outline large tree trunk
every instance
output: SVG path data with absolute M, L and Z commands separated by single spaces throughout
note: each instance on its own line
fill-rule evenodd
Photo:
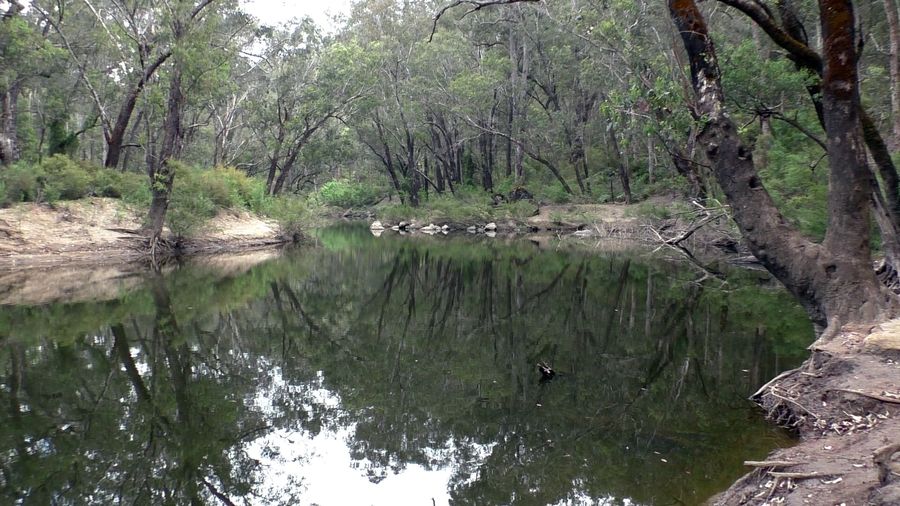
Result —
M 0 94 L 0 165 L 6 166 L 18 161 L 20 155 L 17 132 L 18 108 L 18 97 L 22 81 L 15 79 Z M 0 18 L 0 22 L 6 23 L 18 16 L 24 7 L 19 1 L 13 0 L 8 3 L 7 9 Z
M 145 85 L 159 67 L 171 56 L 173 52 L 169 51 L 161 55 L 147 67 L 134 85 L 129 91 L 119 110 L 116 121 L 107 136 L 107 149 L 104 166 L 108 168 L 117 168 L 127 129 L 138 99 Z
M 767 269 L 783 283 L 806 308 L 815 323 L 822 325 L 875 319 L 897 311 L 897 300 L 875 278 L 868 246 L 869 175 L 864 162 L 859 125 L 859 103 L 852 5 L 846 0 L 821 0 L 822 25 L 825 38 L 826 68 L 823 81 L 825 117 L 830 165 L 829 226 L 825 241 L 820 245 L 808 241 L 782 216 L 762 184 L 752 160 L 751 150 L 743 143 L 725 109 L 719 69 L 713 44 L 703 17 L 693 0 L 668 0 L 669 9 L 690 60 L 692 83 L 697 99 L 698 114 L 705 120 L 699 139 L 712 165 L 716 178 L 733 210 L 734 219 L 752 251 Z
M 897 150 L 900 146 L 900 20 L 898 20 L 898 14 L 897 5 L 895 0 L 883 0 L 884 8 L 889 29 L 890 47 L 890 87 L 892 122 L 892 149 Z
M 822 77 L 825 65 L 823 58 L 809 47 L 806 32 L 795 11 L 795 7 L 790 0 L 782 0 L 777 4 L 782 20 L 781 26 L 776 22 L 770 10 L 760 3 L 749 0 L 719 0 L 724 4 L 729 5 L 741 11 L 761 27 L 775 43 L 787 51 L 789 57 L 799 69 L 805 69 L 815 76 Z M 873 173 L 869 179 L 875 191 L 884 191 L 882 200 L 892 223 L 879 219 L 878 223 L 882 238 L 887 243 L 895 235 L 892 231 L 900 229 L 900 194 L 898 194 L 898 175 L 889 150 L 874 121 L 860 105 L 858 115 L 862 124 L 863 138 L 872 156 L 877 172 L 881 177 L 885 187 L 880 188 Z M 807 87 L 821 124 L 825 129 L 825 118 L 822 92 L 823 84 L 814 80 Z M 892 249 L 900 250 L 900 244 L 886 244 L 887 253 Z M 877 207 L 873 207 L 876 214 L 882 213 Z
M 162 231 L 175 177 L 175 167 L 173 163 L 180 153 L 183 142 L 182 114 L 185 100 L 181 87 L 181 73 L 180 62 L 176 61 L 172 71 L 164 129 L 164 137 L 160 152 L 158 166 L 149 171 L 152 191 L 152 199 L 144 229 L 145 235 L 149 236 L 152 250 L 158 242 Z
M 18 110 L 18 98 L 20 87 L 20 81 L 17 80 L 12 82 L 8 88 L 2 93 L 0 93 L 0 165 L 9 165 L 17 161 L 20 155 L 17 132 Z
M 616 130 L 611 121 L 608 126 L 608 137 L 612 148 L 617 157 L 618 162 L 617 166 L 617 170 L 624 195 L 625 203 L 629 205 L 632 201 L 632 195 L 630 185 L 630 171 L 626 156 L 620 148 L 617 138 Z M 614 199 L 614 194 L 610 196 Z

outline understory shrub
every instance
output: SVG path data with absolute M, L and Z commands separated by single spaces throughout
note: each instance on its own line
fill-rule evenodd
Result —
M 278 223 L 281 233 L 287 236 L 294 237 L 298 235 L 309 221 L 311 213 L 309 202 L 300 197 L 288 195 L 288 196 L 267 197 L 263 203 L 261 213 L 274 220 Z
M 384 189 L 371 183 L 359 182 L 343 179 L 345 180 L 335 180 L 325 183 L 318 192 L 320 199 L 327 205 L 344 208 L 363 207 L 374 205 L 384 196 Z
M 43 181 L 44 198 L 50 202 L 61 200 L 75 200 L 89 195 L 93 177 L 92 172 L 86 165 L 78 164 L 64 155 L 58 154 L 44 160 L 40 165 Z
M 0 198 L 3 205 L 8 205 L 20 202 L 54 202 L 60 200 L 75 200 L 90 196 L 119 198 L 132 205 L 139 207 L 148 207 L 150 200 L 150 191 L 146 176 L 142 174 L 118 171 L 90 165 L 85 162 L 76 162 L 64 155 L 58 154 L 45 159 L 39 164 L 20 162 L 0 172 Z
M 42 173 L 38 166 L 29 164 L 24 162 L 20 162 L 12 165 L 1 172 L 4 191 L 2 195 L 3 199 L 3 205 L 8 205 L 21 202 L 30 201 L 37 201 L 41 195 L 41 187 L 39 182 L 42 178 Z

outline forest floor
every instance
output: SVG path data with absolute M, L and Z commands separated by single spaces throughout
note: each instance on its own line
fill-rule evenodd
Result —
M 829 506 L 900 505 L 900 319 L 876 325 L 846 326 L 832 338 L 821 338 L 811 347 L 812 356 L 802 367 L 780 376 L 761 389 L 754 397 L 773 421 L 798 431 L 799 445 L 774 451 L 764 462 L 747 462 L 752 470 L 725 492 L 708 502 L 717 505 L 825 505 Z
M 90 198 L 82 200 L 61 202 L 54 205 L 26 203 L 0 210 L 0 272 L 20 269 L 63 264 L 111 264 L 138 260 L 146 256 L 146 240 L 138 233 L 142 218 L 117 200 L 108 198 Z M 186 253 L 203 252 L 235 251 L 287 242 L 281 236 L 277 224 L 243 211 L 226 211 L 209 220 L 188 240 L 178 246 Z

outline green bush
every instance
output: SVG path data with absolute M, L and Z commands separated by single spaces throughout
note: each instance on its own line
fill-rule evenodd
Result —
M 299 197 L 293 196 L 279 196 L 277 197 L 269 197 L 264 205 L 265 209 L 265 214 L 277 222 L 282 233 L 287 236 L 296 237 L 301 233 L 303 225 L 307 224 L 311 213 L 308 202 Z
M 176 173 L 172 192 L 166 216 L 166 222 L 172 232 L 178 237 L 188 236 L 205 221 L 215 216 L 217 209 L 215 198 L 220 198 L 221 194 L 216 195 L 217 188 L 210 189 L 209 180 L 201 171 L 179 164 L 176 167 Z
M 383 196 L 383 192 L 381 188 L 368 183 L 356 182 L 348 180 L 333 180 L 324 184 L 318 192 L 321 199 L 327 205 L 344 208 L 363 207 L 373 205 L 379 201 Z
M 537 214 L 538 206 L 531 201 L 525 200 L 521 200 L 523 201 L 511 202 L 498 207 L 498 211 L 505 213 L 506 217 L 518 220 L 523 220 L 528 218 Z
M 117 198 L 130 205 L 140 208 L 145 208 L 149 206 L 152 196 L 146 175 L 129 172 L 121 172 L 103 168 L 95 170 L 91 184 L 91 194 L 97 196 Z
M 44 176 L 44 198 L 50 202 L 58 200 L 73 200 L 85 197 L 89 194 L 93 177 L 90 169 L 73 161 L 63 154 L 57 154 L 44 160 L 40 165 L 41 170 Z
M 627 214 L 629 214 L 644 218 L 648 218 L 656 220 L 664 220 L 672 218 L 673 214 L 670 206 L 660 204 L 651 202 L 641 202 L 631 209 L 634 211 Z
M 0 183 L 2 187 L 0 198 L 4 205 L 26 201 L 36 202 L 41 201 L 73 200 L 91 196 L 119 198 L 130 204 L 145 207 L 150 203 L 150 191 L 146 176 L 142 174 L 126 173 L 99 167 L 93 167 L 85 163 L 73 161 L 64 155 L 59 154 L 48 158 L 39 164 L 19 163 L 0 173 Z
M 572 195 L 566 192 L 565 188 L 557 181 L 552 184 L 544 186 L 541 191 L 538 192 L 536 196 L 539 200 L 545 200 L 555 204 L 563 204 L 570 203 L 572 199 Z
M 479 200 L 468 198 L 459 198 L 449 194 L 445 194 L 427 201 L 427 208 L 433 221 L 465 222 L 472 221 L 487 221 L 491 219 L 492 211 L 488 197 L 485 193 L 483 198 Z
M 3 206 L 26 201 L 36 201 L 42 195 L 42 187 L 41 182 L 44 179 L 42 169 L 38 166 L 23 162 L 19 162 L 0 172 L 4 188 L 3 197 Z
M 425 214 L 421 208 L 414 208 L 406 204 L 397 203 L 393 205 L 388 205 L 378 209 L 377 214 L 378 219 L 390 223 L 394 223 L 405 220 L 416 219 Z
M 174 234 L 178 236 L 188 236 L 205 221 L 215 216 L 219 209 L 238 208 L 247 209 L 260 214 L 287 214 L 286 204 L 276 204 L 272 198 L 266 195 L 264 181 L 250 177 L 236 169 L 228 167 L 218 167 L 211 169 L 204 169 L 179 165 L 176 170 L 175 181 L 167 215 L 167 223 Z

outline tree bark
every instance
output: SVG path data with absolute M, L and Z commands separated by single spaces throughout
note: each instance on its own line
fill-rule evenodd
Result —
M 145 85 L 161 65 L 173 54 L 170 50 L 161 55 L 147 67 L 134 85 L 129 91 L 119 110 L 116 121 L 107 137 L 107 149 L 104 166 L 115 169 L 118 165 L 127 128 L 139 97 Z
M 892 122 L 892 130 L 893 136 L 891 146 L 894 151 L 900 148 L 900 19 L 898 19 L 898 14 L 897 5 L 895 0 L 883 0 L 884 8 L 889 29 L 890 47 L 890 87 Z
M 612 123 L 609 123 L 609 131 L 608 135 L 612 148 L 618 158 L 617 170 L 622 187 L 626 204 L 630 204 L 632 201 L 632 195 L 630 185 L 630 172 L 625 155 L 620 148 L 616 135 L 616 129 L 612 127 Z M 610 198 L 615 198 L 612 194 Z
M 788 52 L 788 57 L 794 62 L 798 69 L 805 69 L 815 76 L 822 76 L 825 65 L 822 57 L 807 44 L 807 34 L 795 13 L 793 4 L 787 0 L 781 0 L 778 5 L 783 21 L 782 26 L 778 25 L 771 13 L 763 4 L 749 0 L 718 0 L 722 3 L 731 6 L 745 14 L 766 32 L 774 42 Z M 898 195 L 898 175 L 889 150 L 875 123 L 864 108 L 860 106 L 859 115 L 863 131 L 863 138 L 871 154 L 878 172 L 884 182 L 884 198 L 895 228 L 900 228 L 900 195 Z M 825 124 L 821 82 L 812 82 L 807 88 L 820 122 L 824 129 Z M 890 230 L 882 230 L 883 238 L 891 235 Z M 876 181 L 873 176 L 870 181 Z
M 693 0 L 668 0 L 670 14 L 680 34 L 690 61 L 692 84 L 697 100 L 697 112 L 705 120 L 699 139 L 711 163 L 716 177 L 733 211 L 734 219 L 751 250 L 768 270 L 785 285 L 804 306 L 814 322 L 823 326 L 853 321 L 872 320 L 897 312 L 897 300 L 875 278 L 868 246 L 868 214 L 869 180 L 862 155 L 859 126 L 859 106 L 853 12 L 849 0 L 820 0 L 820 6 L 827 58 L 823 82 L 825 114 L 830 162 L 829 227 L 825 242 L 820 245 L 808 241 L 781 215 L 761 181 L 754 166 L 750 149 L 743 143 L 725 109 L 719 69 L 713 44 L 703 17 Z
M 176 59 L 170 78 L 170 84 L 164 128 L 164 135 L 157 166 L 149 171 L 152 194 L 151 204 L 143 231 L 150 238 L 151 252 L 159 241 L 163 228 L 175 177 L 175 167 L 173 163 L 180 153 L 182 147 L 184 134 L 182 123 L 182 116 L 185 100 L 182 90 L 180 62 Z M 176 30 L 176 39 L 182 35 L 179 30 Z
M 0 165 L 7 166 L 19 160 L 20 154 L 17 132 L 18 112 L 18 97 L 21 85 L 21 80 L 17 78 L 10 83 L 0 94 Z M 19 1 L 13 0 L 8 3 L 7 9 L 0 18 L 0 22 L 6 23 L 18 16 L 24 7 Z
M 7 166 L 19 160 L 20 152 L 17 133 L 18 111 L 18 97 L 21 85 L 20 81 L 16 80 L 10 84 L 10 86 L 0 94 L 0 165 Z

